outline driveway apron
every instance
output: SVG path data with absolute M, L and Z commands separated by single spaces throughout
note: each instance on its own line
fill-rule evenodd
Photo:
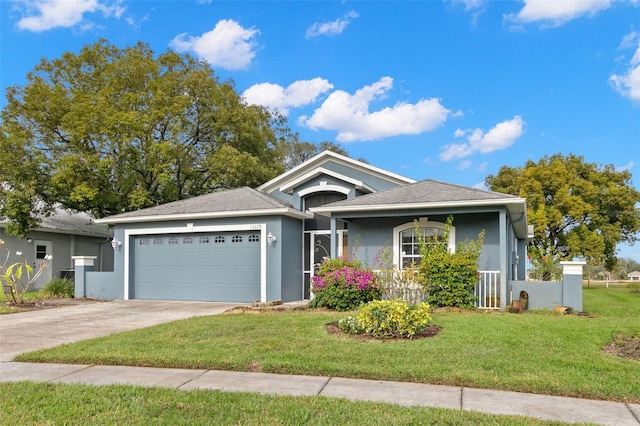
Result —
M 12 314 L 0 315 L 0 362 L 8 362 L 18 354 L 91 338 L 104 336 L 118 332 L 127 331 L 196 316 L 217 315 L 242 304 L 215 302 L 193 302 L 142 300 L 117 300 L 38 310 Z

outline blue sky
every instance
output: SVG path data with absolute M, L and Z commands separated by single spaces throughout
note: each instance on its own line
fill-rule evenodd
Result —
M 53 59 L 68 51 L 78 52 L 82 46 L 104 38 L 121 48 L 143 40 L 158 54 L 169 49 L 191 54 L 210 63 L 221 80 L 232 79 L 247 102 L 263 104 L 286 114 L 290 127 L 301 135 L 301 141 L 338 141 L 354 157 L 364 157 L 373 165 L 419 180 L 429 178 L 470 186 L 482 186 L 486 175 L 495 174 L 502 165 L 517 166 L 556 153 L 582 155 L 587 161 L 632 171 L 634 186 L 640 190 L 640 1 L 591 0 L 539 1 L 485 1 L 481 0 L 333 2 L 313 1 L 237 1 L 1 0 L 0 79 L 3 92 L 8 86 L 25 83 L 25 76 L 43 57 Z M 621 246 L 620 255 L 640 261 L 640 243 L 633 247 Z

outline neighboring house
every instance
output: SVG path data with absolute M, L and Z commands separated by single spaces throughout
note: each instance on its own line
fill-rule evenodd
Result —
M 218 192 L 100 219 L 99 223 L 113 225 L 115 252 L 113 286 L 108 294 L 109 298 L 221 301 L 241 302 L 308 299 L 310 278 L 324 257 L 354 255 L 372 268 L 377 254 L 391 249 L 395 263 L 400 269 L 419 259 L 415 222 L 424 233 L 441 233 L 448 216 L 453 216 L 453 228 L 448 240 L 452 250 L 458 242 L 477 238 L 482 229 L 486 232 L 479 269 L 492 275 L 501 297 L 503 310 L 507 299 L 507 280 L 523 280 L 525 276 L 526 243 L 528 236 L 525 199 L 513 196 L 430 180 L 419 182 L 331 152 L 326 151 L 255 189 L 247 187 Z
M 26 259 L 28 263 L 35 267 L 49 255 L 53 257 L 50 267 L 46 269 L 33 285 L 31 289 L 40 289 L 54 277 L 69 276 L 74 267 L 72 257 L 78 255 L 90 255 L 96 257 L 96 270 L 113 270 L 113 251 L 110 245 L 110 230 L 105 224 L 98 224 L 87 213 L 70 213 L 57 208 L 52 215 L 41 218 L 40 226 L 21 239 L 7 235 L 4 228 L 5 223 L 0 222 L 0 239 L 5 241 L 4 248 L 10 250 L 9 263 Z M 17 251 L 23 254 L 19 257 L 15 256 Z
M 632 271 L 627 275 L 629 280 L 634 281 L 640 281 L 640 271 Z

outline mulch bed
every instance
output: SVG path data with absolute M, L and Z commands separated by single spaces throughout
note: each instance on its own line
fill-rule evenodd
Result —
M 636 336 L 619 334 L 615 336 L 612 342 L 602 348 L 605 353 L 608 353 L 620 357 L 640 361 L 640 334 L 634 335 Z
M 98 299 L 88 298 L 48 298 L 46 299 L 41 299 L 24 301 L 22 304 L 16 304 L 12 302 L 2 302 L 0 305 L 10 307 L 22 312 L 27 311 L 55 308 L 65 306 L 93 303 L 97 303 Z
M 398 341 L 417 340 L 436 336 L 442 329 L 442 327 L 435 325 L 430 325 L 423 331 L 415 334 L 411 339 L 400 337 L 390 337 L 382 338 L 373 336 L 369 334 L 345 334 L 338 326 L 338 321 L 326 324 L 325 328 L 328 333 L 338 335 L 344 335 L 350 338 L 361 340 L 390 341 Z

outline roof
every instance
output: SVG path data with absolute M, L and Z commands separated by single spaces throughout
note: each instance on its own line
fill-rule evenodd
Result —
M 517 230 L 519 235 L 527 235 L 526 220 L 520 221 L 526 214 L 526 200 L 516 196 L 428 179 L 419 182 L 398 187 L 387 190 L 333 203 L 310 209 L 311 212 L 327 215 L 338 213 L 343 215 L 350 213 L 373 213 L 382 211 L 445 208 L 478 207 L 489 206 L 505 206 L 508 210 L 512 220 L 522 224 Z
M 293 181 L 310 177 L 320 167 L 328 161 L 333 161 L 337 163 L 342 164 L 396 184 L 401 185 L 415 182 L 415 180 L 390 172 L 368 164 L 336 153 L 331 151 L 325 150 L 301 164 L 269 181 L 258 187 L 258 190 L 269 193 Z
M 281 215 L 304 219 L 312 216 L 294 209 L 290 204 L 257 190 L 247 187 L 228 190 L 215 192 L 187 199 L 171 202 L 156 206 L 124 213 L 97 220 L 97 222 L 109 224 L 147 222 L 152 221 L 201 219 L 225 217 L 241 217 L 254 216 Z
M 108 226 L 99 223 L 91 216 L 84 212 L 75 212 L 64 210 L 58 206 L 51 215 L 40 217 L 40 222 L 38 226 L 34 231 L 73 235 L 78 235 L 100 237 L 106 238 L 110 236 L 110 232 Z M 0 226 L 4 226 L 1 222 Z

